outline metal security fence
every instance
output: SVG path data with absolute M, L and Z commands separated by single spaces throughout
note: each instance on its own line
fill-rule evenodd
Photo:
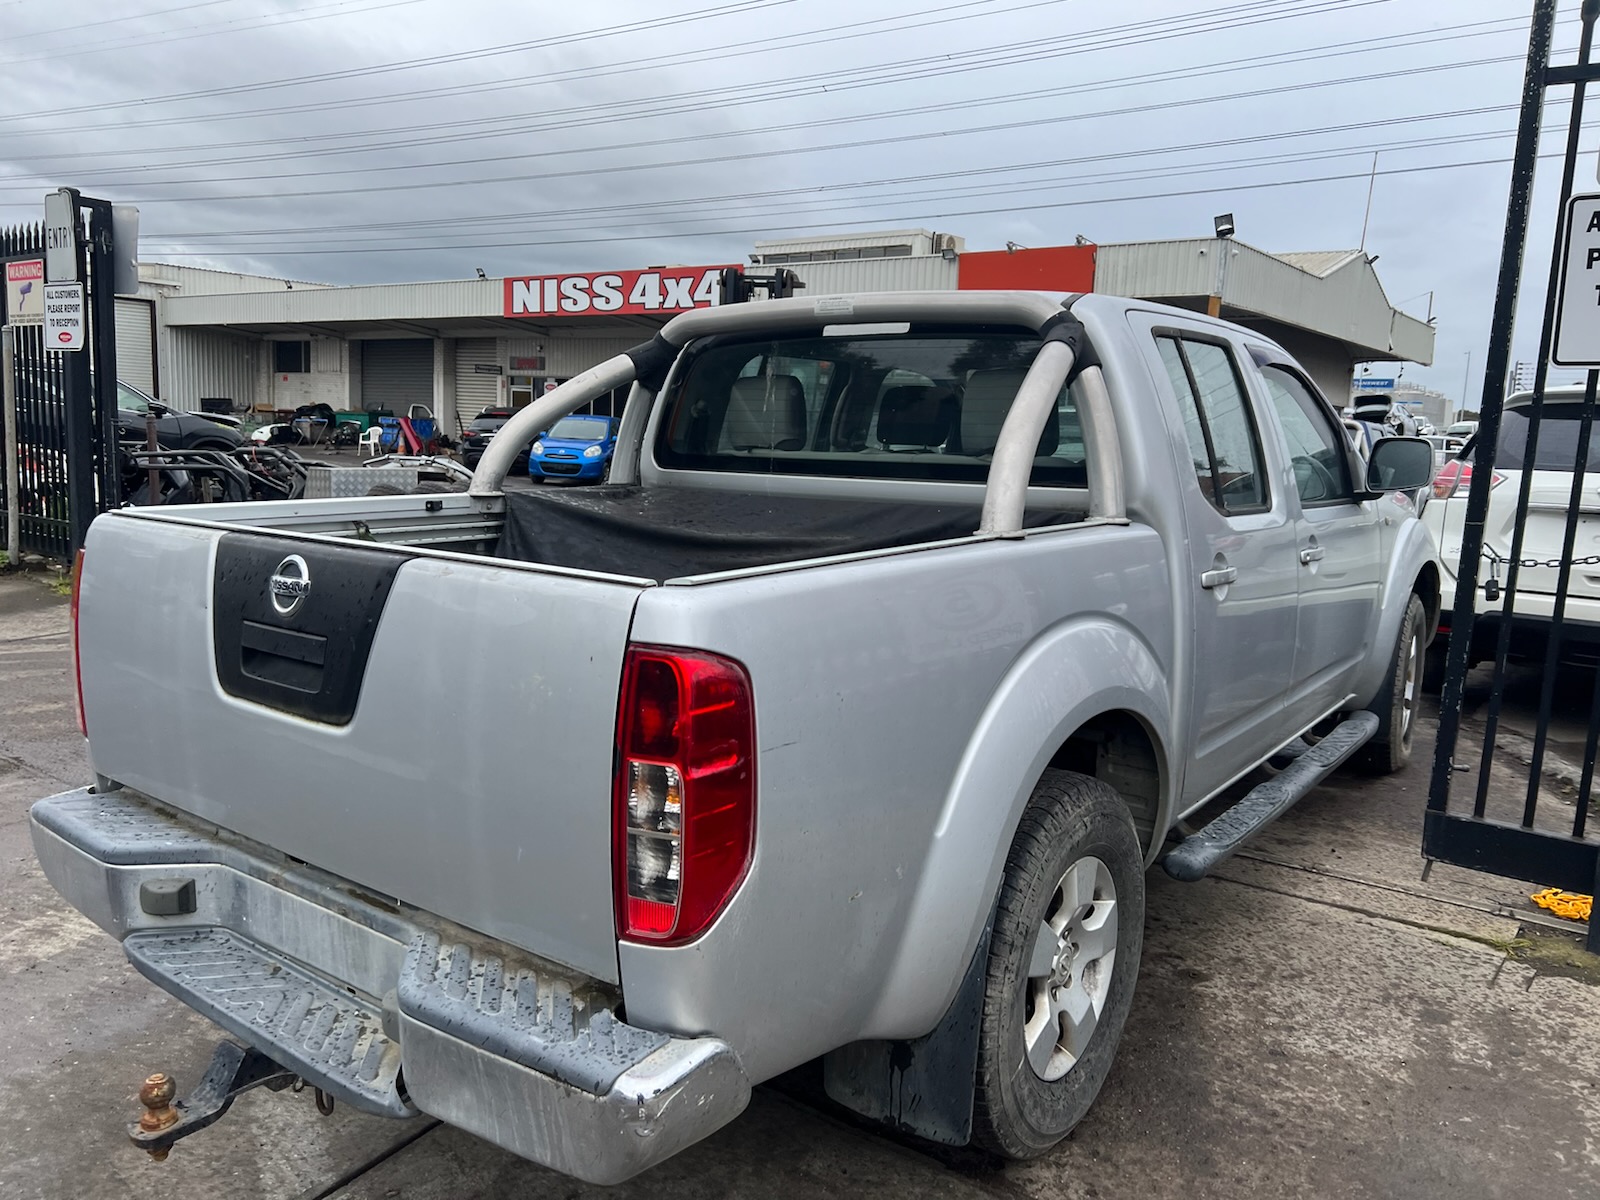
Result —
M 16 433 L 16 487 L 0 489 L 0 510 L 5 508 L 8 497 L 15 497 L 20 550 L 59 560 L 69 559 L 74 549 L 70 516 L 67 443 L 64 404 L 64 372 L 60 354 L 46 354 L 41 325 L 21 325 L 10 328 Z M 12 470 L 7 464 L 0 471 Z
M 1542 784 L 1560 670 L 1574 658 L 1592 661 L 1600 651 L 1600 625 L 1568 619 L 1576 579 L 1586 599 L 1596 591 L 1588 577 L 1599 573 L 1600 504 L 1595 498 L 1594 420 L 1600 371 L 1590 369 L 1581 393 L 1547 394 L 1567 243 L 1565 218 L 1573 195 L 1587 82 L 1600 77 L 1590 59 L 1600 0 L 1584 0 L 1577 62 L 1562 66 L 1549 62 L 1558 0 L 1535 0 L 1499 276 L 1462 536 L 1457 589 L 1451 614 L 1440 720 L 1423 840 L 1425 858 L 1481 869 L 1578 893 L 1600 892 L 1600 845 L 1590 816 L 1600 725 L 1600 672 L 1595 673 L 1576 797 L 1555 796 Z M 1543 112 L 1551 89 L 1571 88 L 1558 212 L 1533 393 L 1507 407 L 1506 380 Z M 1537 720 L 1531 746 L 1514 758 L 1502 752 L 1501 713 L 1512 659 L 1542 663 Z M 1477 657 L 1493 663 L 1481 737 L 1463 738 L 1462 713 L 1465 678 Z M 1516 472 L 1518 483 L 1508 545 L 1485 545 L 1491 490 Z M 1590 922 L 1589 948 L 1600 952 L 1600 918 Z M 1560 551 L 1551 553 L 1558 527 Z
M 120 465 L 116 449 L 115 416 L 117 399 L 112 214 L 110 204 L 69 191 L 76 246 L 76 279 L 85 285 L 85 349 L 70 353 L 49 347 L 44 337 L 42 296 L 46 283 L 47 238 L 44 224 L 0 229 L 0 260 L 7 276 L 4 296 L 6 404 L 0 411 L 6 453 L 0 456 L 0 528 L 19 551 L 65 561 L 82 545 L 90 522 L 98 513 L 121 502 Z

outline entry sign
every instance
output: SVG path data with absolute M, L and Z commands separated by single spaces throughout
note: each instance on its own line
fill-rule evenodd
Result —
M 1600 194 L 1572 196 L 1567 209 L 1552 363 L 1562 366 L 1600 368 Z
M 47 283 L 63 283 L 78 280 L 78 220 L 72 193 L 65 188 L 46 194 L 44 203 L 46 243 L 45 269 Z
M 46 284 L 44 291 L 44 341 L 47 348 L 64 351 L 78 351 L 83 349 L 85 339 L 84 284 L 74 283 Z

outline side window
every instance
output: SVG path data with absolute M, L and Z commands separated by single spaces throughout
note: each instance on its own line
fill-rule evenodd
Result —
M 1302 504 L 1311 505 L 1354 501 L 1342 427 L 1335 429 L 1323 404 L 1295 374 L 1281 367 L 1266 365 L 1261 372 L 1287 443 L 1297 490 Z
M 1184 414 L 1187 439 L 1202 492 L 1219 511 L 1230 515 L 1266 509 L 1268 504 L 1259 437 L 1232 352 L 1223 346 L 1194 338 L 1162 335 L 1156 341 Z

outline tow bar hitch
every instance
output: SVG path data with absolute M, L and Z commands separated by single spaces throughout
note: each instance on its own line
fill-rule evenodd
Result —
M 187 1096 L 176 1100 L 176 1082 L 163 1072 L 149 1076 L 140 1089 L 139 1100 L 145 1111 L 127 1127 L 134 1145 L 148 1152 L 155 1161 L 164 1161 L 174 1143 L 213 1124 L 225 1114 L 239 1095 L 262 1085 L 273 1091 L 281 1091 L 297 1082 L 297 1074 L 255 1050 L 225 1040 L 219 1043 L 201 1083 Z M 319 1111 L 323 1107 L 319 1091 Z

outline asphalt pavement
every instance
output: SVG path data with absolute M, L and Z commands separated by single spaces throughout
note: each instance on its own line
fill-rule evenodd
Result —
M 819 1101 L 814 1074 L 802 1071 L 758 1090 L 748 1112 L 712 1139 L 623 1187 L 602 1191 L 543 1171 L 470 1136 L 423 1119 L 395 1124 L 345 1110 L 320 1118 L 309 1095 L 250 1093 L 215 1127 L 183 1141 L 161 1165 L 129 1147 L 123 1132 L 141 1079 L 160 1068 L 192 1086 L 221 1033 L 136 974 L 113 941 L 61 903 L 33 861 L 25 813 L 32 799 L 84 783 L 86 768 L 72 710 L 66 603 L 37 579 L 0 575 L 0 1014 L 0 1197 L 82 1200 L 128 1196 L 457 1200 L 482 1197 L 830 1197 L 890 1195 L 1150 1200 L 1161 1197 L 1404 1197 L 1408 1200 L 1552 1200 L 1600 1195 L 1600 973 L 1569 931 L 1549 933 L 1519 883 L 1441 866 L 1421 880 L 1420 837 L 1429 747 L 1410 770 L 1381 782 L 1338 773 L 1205 883 L 1184 886 L 1152 872 L 1140 988 L 1115 1069 L 1095 1110 L 1064 1145 L 1037 1163 L 1010 1165 L 888 1137 Z

